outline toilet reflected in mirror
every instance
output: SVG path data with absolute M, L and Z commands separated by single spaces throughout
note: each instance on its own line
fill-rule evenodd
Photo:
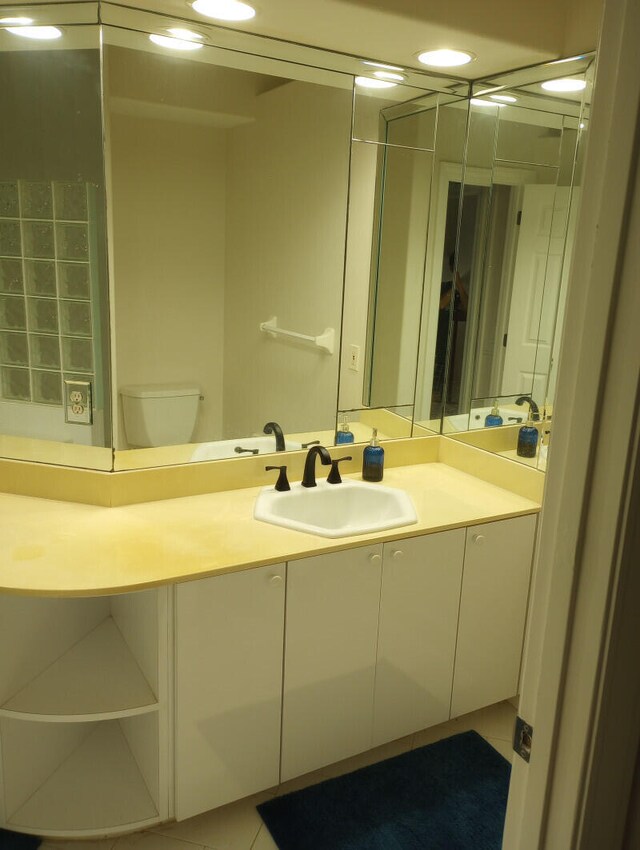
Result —
M 160 384 L 158 385 L 129 385 L 121 388 L 123 416 L 127 442 L 131 448 L 144 448 L 176 445 L 190 443 L 196 426 L 201 389 L 195 384 Z

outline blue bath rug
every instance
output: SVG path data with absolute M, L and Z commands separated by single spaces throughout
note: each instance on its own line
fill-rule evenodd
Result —
M 0 828 L 0 850 L 35 850 L 41 845 L 41 839 L 37 837 L 6 831 Z
M 511 766 L 496 750 L 474 731 L 469 731 L 290 794 L 270 800 L 256 807 L 280 850 L 500 850 L 504 825 Z

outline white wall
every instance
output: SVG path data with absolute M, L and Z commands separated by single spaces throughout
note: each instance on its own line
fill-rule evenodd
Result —
M 225 223 L 225 173 L 226 131 L 211 127 L 117 114 L 111 114 L 111 160 L 114 233 L 115 337 L 117 360 L 116 386 L 141 383 L 196 382 L 205 398 L 201 404 L 195 441 L 220 439 L 222 428 L 222 370 L 224 295 Z M 117 448 L 126 448 L 120 427 Z
M 256 98 L 255 123 L 234 128 L 229 133 L 225 325 L 224 436 L 259 433 L 267 420 L 277 420 L 285 431 L 293 432 L 332 427 L 335 422 L 339 352 L 351 116 L 351 90 L 291 81 Z M 336 347 L 333 356 L 294 342 L 274 339 L 259 331 L 259 324 L 277 315 L 279 327 L 315 336 L 331 326 L 336 330 Z

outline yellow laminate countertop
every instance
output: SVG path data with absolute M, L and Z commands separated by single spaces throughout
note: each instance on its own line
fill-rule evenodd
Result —
M 418 523 L 382 532 L 334 539 L 320 537 L 253 520 L 253 505 L 261 488 L 242 489 L 110 508 L 0 493 L 0 527 L 3 544 L 0 559 L 0 591 L 26 595 L 51 596 L 89 596 L 123 592 L 292 560 L 312 555 L 537 512 L 540 504 L 442 463 L 436 462 L 387 469 L 383 484 L 403 489 L 412 497 L 418 516 Z

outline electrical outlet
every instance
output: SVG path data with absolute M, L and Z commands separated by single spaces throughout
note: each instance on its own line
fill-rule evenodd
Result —
M 351 343 L 349 350 L 349 369 L 358 372 L 360 367 L 360 346 Z
M 65 422 L 72 424 L 79 424 L 92 425 L 92 387 L 91 382 L 87 381 L 73 380 L 65 380 Z

